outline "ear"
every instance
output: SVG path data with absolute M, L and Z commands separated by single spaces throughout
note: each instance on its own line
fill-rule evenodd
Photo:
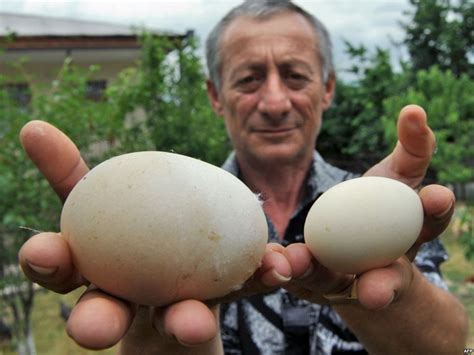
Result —
M 331 105 L 334 96 L 336 84 L 336 81 L 334 73 L 330 73 L 328 79 L 325 84 L 325 92 L 322 99 L 323 106 L 323 110 L 327 110 Z
M 219 95 L 215 86 L 213 82 L 209 80 L 206 81 L 207 91 L 208 97 L 214 111 L 217 115 L 222 116 L 223 116 L 223 108 L 221 104 L 219 99 Z

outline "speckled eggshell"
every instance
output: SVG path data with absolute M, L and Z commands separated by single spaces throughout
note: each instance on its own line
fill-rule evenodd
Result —
M 421 201 L 417 194 L 408 186 L 396 180 L 380 177 L 363 177 L 343 182 L 332 187 L 315 201 L 306 218 L 304 229 L 305 242 L 312 253 L 321 264 L 334 271 L 358 274 L 371 269 L 386 266 L 404 254 L 415 242 L 421 230 L 423 222 L 423 209 Z
M 177 154 L 161 152 L 137 152 L 111 158 L 95 167 L 77 184 L 68 197 L 63 208 L 61 218 L 61 230 L 71 249 L 75 265 L 86 279 L 109 293 L 139 304 L 159 306 L 183 299 L 197 299 L 204 300 L 222 296 L 241 287 L 260 265 L 264 254 L 268 236 L 266 219 L 259 200 L 240 180 L 224 170 L 199 160 Z

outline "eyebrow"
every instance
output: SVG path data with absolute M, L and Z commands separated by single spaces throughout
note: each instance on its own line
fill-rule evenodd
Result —
M 307 63 L 304 61 L 294 58 L 290 58 L 292 59 L 282 61 L 282 63 L 277 65 L 280 67 L 286 70 L 296 67 L 299 68 L 302 68 L 310 74 L 314 74 L 314 72 L 311 66 Z
M 258 61 L 248 61 L 239 65 L 234 69 L 230 70 L 229 77 L 233 81 L 237 74 L 243 71 L 260 71 L 266 69 L 266 64 L 262 62 Z M 288 70 L 296 67 L 302 68 L 306 71 L 311 75 L 314 74 L 314 71 L 309 64 L 304 61 L 296 58 L 283 59 L 280 64 L 279 62 L 277 65 L 279 69 Z
M 232 69 L 229 73 L 229 78 L 231 81 L 235 80 L 236 76 L 243 71 L 257 71 L 261 70 L 265 68 L 265 65 L 261 63 L 255 62 L 254 63 L 250 62 L 245 62 Z

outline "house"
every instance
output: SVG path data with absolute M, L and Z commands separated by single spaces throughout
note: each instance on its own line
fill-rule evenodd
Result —
M 49 82 L 56 76 L 65 59 L 69 57 L 77 66 L 86 67 L 97 65 L 101 68 L 91 79 L 88 84 L 88 96 L 94 99 L 100 98 L 102 92 L 110 81 L 114 79 L 119 72 L 134 63 L 139 58 L 140 48 L 135 30 L 130 26 L 112 24 L 92 21 L 0 12 L 0 49 L 0 74 L 6 78 L 6 85 L 17 101 L 24 103 L 28 102 L 28 85 L 25 80 L 25 76 L 21 74 L 14 64 L 23 61 L 22 68 L 35 83 Z M 180 34 L 156 30 L 151 30 L 154 34 L 175 40 L 179 40 L 193 34 L 190 30 L 187 34 Z M 13 41 L 8 40 L 13 37 Z

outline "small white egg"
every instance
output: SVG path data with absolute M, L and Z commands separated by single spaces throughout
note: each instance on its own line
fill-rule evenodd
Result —
M 61 217 L 61 232 L 70 245 L 75 266 L 85 278 L 100 288 L 114 295 L 139 304 L 159 306 L 183 299 L 195 299 L 204 300 L 223 296 L 240 287 L 255 271 L 261 263 L 268 237 L 267 224 L 260 201 L 239 179 L 222 169 L 196 159 L 176 154 L 161 152 L 138 152 L 118 156 L 103 162 L 93 169 L 75 186 L 64 205 Z
M 421 231 L 424 213 L 421 201 L 417 194 L 408 186 L 396 180 L 380 177 L 363 177 L 343 182 L 332 187 L 315 201 L 307 216 L 304 228 L 305 242 L 316 259 L 323 265 L 329 269 L 340 272 L 358 274 L 374 268 L 386 266 L 404 254 L 415 242 Z

